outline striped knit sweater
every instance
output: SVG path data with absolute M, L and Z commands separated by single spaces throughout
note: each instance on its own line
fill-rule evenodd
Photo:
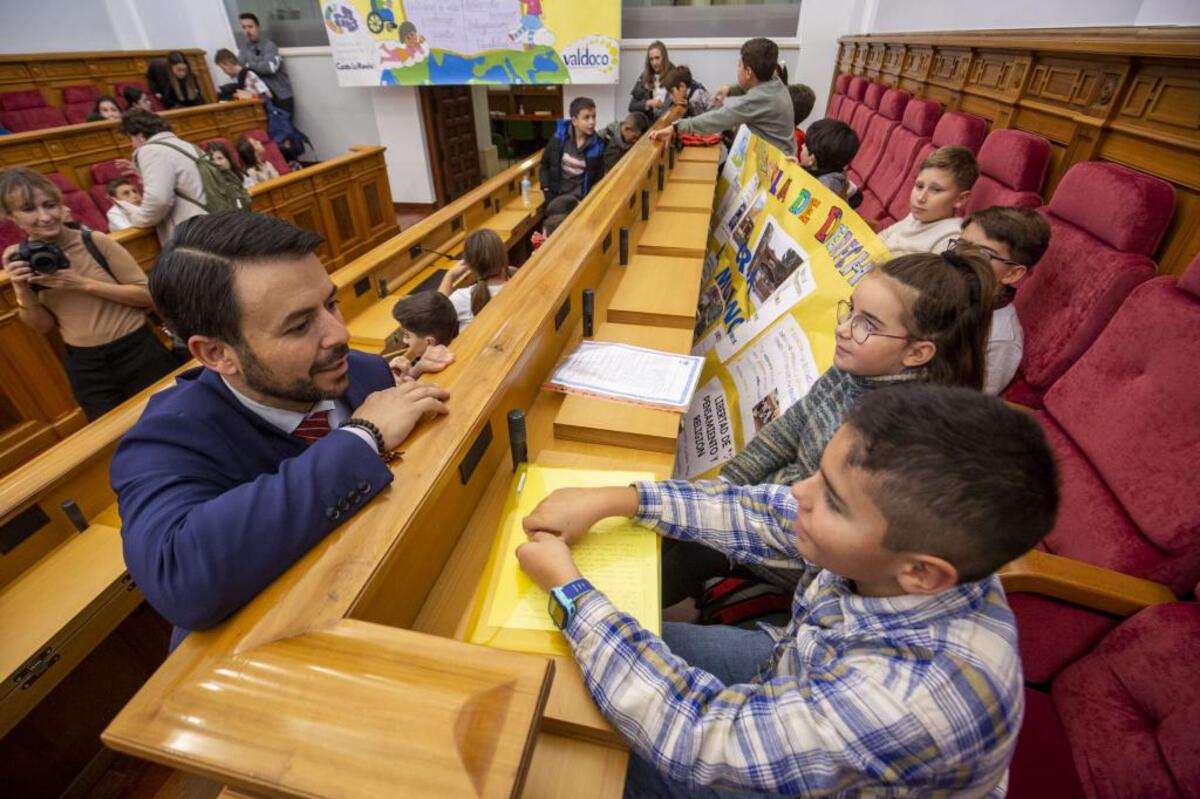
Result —
M 787 485 L 806 478 L 817 471 L 824 448 L 832 438 L 846 413 L 856 400 L 870 389 L 914 380 L 920 373 L 912 370 L 896 375 L 869 377 L 857 376 L 832 366 L 813 385 L 808 393 L 760 431 L 741 452 L 723 466 L 720 477 L 735 484 L 750 485 L 766 483 Z

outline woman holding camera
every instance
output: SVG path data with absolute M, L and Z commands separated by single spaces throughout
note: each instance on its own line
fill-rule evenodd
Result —
M 4 250 L 2 263 L 14 290 L 20 321 L 45 335 L 57 330 L 66 345 L 66 367 L 73 393 L 89 421 L 101 416 L 175 368 L 178 363 L 156 337 L 147 322 L 147 311 L 152 305 L 145 274 L 126 250 L 103 234 L 89 232 L 85 232 L 66 225 L 67 213 L 59 187 L 40 174 L 25 167 L 0 170 L 0 212 L 24 231 L 27 239 Z

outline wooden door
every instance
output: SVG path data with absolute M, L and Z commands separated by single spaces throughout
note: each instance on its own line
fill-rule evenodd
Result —
M 477 186 L 481 181 L 473 108 L 470 86 L 437 86 L 420 88 L 420 93 L 427 148 L 439 206 L 443 206 Z

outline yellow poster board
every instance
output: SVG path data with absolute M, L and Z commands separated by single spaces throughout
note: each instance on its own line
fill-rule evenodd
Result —
M 554 468 L 523 464 L 516 473 L 470 619 L 466 641 L 510 650 L 542 654 L 570 655 L 570 646 L 547 614 L 549 596 L 520 570 L 514 550 L 528 539 L 521 524 L 541 500 L 557 489 L 619 486 L 656 479 L 654 473 Z M 661 627 L 659 558 L 660 538 L 654 531 L 622 518 L 608 518 L 600 522 L 571 548 L 580 572 L 619 609 L 635 617 L 648 630 L 658 635 Z
M 877 264 L 889 259 L 888 251 L 865 221 L 805 170 L 743 126 L 736 137 L 718 183 L 707 248 L 692 354 L 706 357 L 699 387 L 684 419 L 677 449 L 674 477 L 690 479 L 712 478 L 758 431 L 802 397 L 832 362 L 837 301 L 848 298 L 855 284 Z

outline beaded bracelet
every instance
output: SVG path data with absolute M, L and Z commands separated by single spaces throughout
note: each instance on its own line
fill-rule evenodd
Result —
M 389 461 L 394 457 L 394 453 L 389 453 L 386 446 L 382 433 L 378 427 L 371 421 L 357 417 L 351 417 L 340 424 L 338 428 L 344 428 L 350 426 L 357 427 L 364 430 L 370 434 L 375 442 L 378 451 L 380 455 L 385 461 Z

